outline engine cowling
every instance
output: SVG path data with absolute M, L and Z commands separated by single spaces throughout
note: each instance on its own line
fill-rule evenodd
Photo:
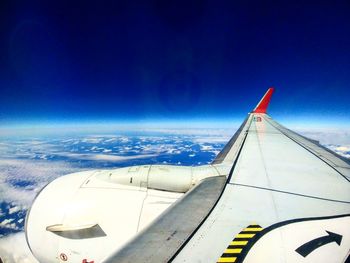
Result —
M 111 253 L 116 251 L 143 229 L 184 194 L 201 180 L 208 177 L 219 175 L 218 169 L 211 165 L 192 167 L 161 165 L 142 165 L 111 170 L 89 171 L 71 174 L 58 178 L 47 185 L 37 196 L 26 218 L 26 238 L 33 254 L 40 262 L 99 262 Z

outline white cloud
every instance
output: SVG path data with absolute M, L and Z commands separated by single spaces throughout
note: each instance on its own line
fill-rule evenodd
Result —
M 6 226 L 10 224 L 10 223 L 14 221 L 14 219 L 4 219 L 1 223 L 0 221 L 0 226 Z
M 217 143 L 224 144 L 228 142 L 231 137 L 229 136 L 219 136 L 215 137 L 213 136 L 209 136 L 211 137 L 206 137 L 194 138 L 193 141 L 199 143 Z
M 58 177 L 67 174 L 77 171 L 77 169 L 66 163 L 62 162 L 51 162 L 40 160 L 3 159 L 0 159 L 0 191 L 1 201 L 6 201 L 6 202 L 21 206 L 23 208 L 28 208 L 39 190 L 49 182 Z M 31 186 L 23 187 L 18 187 L 13 183 L 18 181 L 27 182 L 32 184 Z M 12 208 L 13 211 L 18 208 Z
M 346 145 L 350 145 L 350 130 L 344 129 L 300 129 L 295 131 L 305 136 L 318 141 L 322 144 L 329 144 Z
M 340 155 L 346 158 L 349 158 L 350 160 L 350 145 L 339 145 L 327 144 L 329 145 L 325 145 L 326 147 Z
M 6 237 L 0 238 L 0 254 L 1 258 L 4 263 L 39 263 L 34 257 L 31 253 L 27 244 L 25 238 L 24 232 L 18 232 L 20 233 L 13 234 Z
M 112 139 L 108 139 L 103 142 L 108 143 L 109 143 L 113 142 L 117 140 L 117 138 L 110 138 Z
M 1 226 L 9 229 L 16 230 L 20 230 L 19 227 L 17 227 L 16 223 L 7 223 L 3 225 L 0 224 Z
M 209 145 L 200 145 L 201 150 L 204 151 L 209 151 L 214 149 L 213 146 Z
M 350 152 L 350 146 L 339 146 L 335 148 L 336 151 L 345 152 Z
M 125 161 L 137 159 L 151 158 L 157 156 L 157 154 L 146 154 L 142 155 L 124 156 L 113 155 L 105 154 L 90 154 L 70 153 L 60 153 L 56 156 L 67 157 L 73 159 L 83 160 L 100 161 L 109 161 L 114 162 L 121 161 Z
M 102 138 L 85 138 L 81 140 L 81 142 L 88 143 L 99 143 L 104 139 Z
M 120 141 L 124 143 L 129 142 L 129 138 L 127 137 L 122 137 L 118 139 L 120 140 Z
M 21 210 L 21 207 L 19 206 L 15 206 L 10 208 L 9 207 L 9 211 L 8 214 L 12 214 L 17 212 Z
M 166 153 L 169 154 L 179 154 L 182 152 L 175 148 L 170 148 L 166 150 Z

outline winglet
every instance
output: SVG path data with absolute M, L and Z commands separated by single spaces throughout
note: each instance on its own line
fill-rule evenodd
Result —
M 253 111 L 253 113 L 266 113 L 267 111 L 268 106 L 271 99 L 271 97 L 274 91 L 274 88 L 272 87 L 270 87 L 265 94 Z

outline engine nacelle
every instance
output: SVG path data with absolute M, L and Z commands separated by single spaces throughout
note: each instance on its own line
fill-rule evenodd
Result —
M 217 168 L 211 165 L 192 167 L 161 165 L 142 165 L 111 170 L 89 171 L 71 174 L 61 177 L 48 184 L 38 195 L 34 201 L 26 219 L 26 237 L 30 248 L 35 257 L 41 262 L 99 262 L 104 258 L 119 249 L 144 228 L 197 183 L 204 178 L 220 175 Z

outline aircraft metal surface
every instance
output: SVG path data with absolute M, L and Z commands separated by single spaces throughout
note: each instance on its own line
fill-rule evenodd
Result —
M 41 262 L 183 262 L 348 262 L 350 247 L 350 162 L 320 145 L 315 141 L 300 135 L 280 125 L 266 113 L 274 89 L 270 88 L 231 139 L 210 165 L 187 167 L 164 165 L 143 165 L 111 170 L 100 170 L 77 173 L 60 177 L 49 184 L 39 193 L 27 215 L 26 226 L 27 241 L 34 256 Z

